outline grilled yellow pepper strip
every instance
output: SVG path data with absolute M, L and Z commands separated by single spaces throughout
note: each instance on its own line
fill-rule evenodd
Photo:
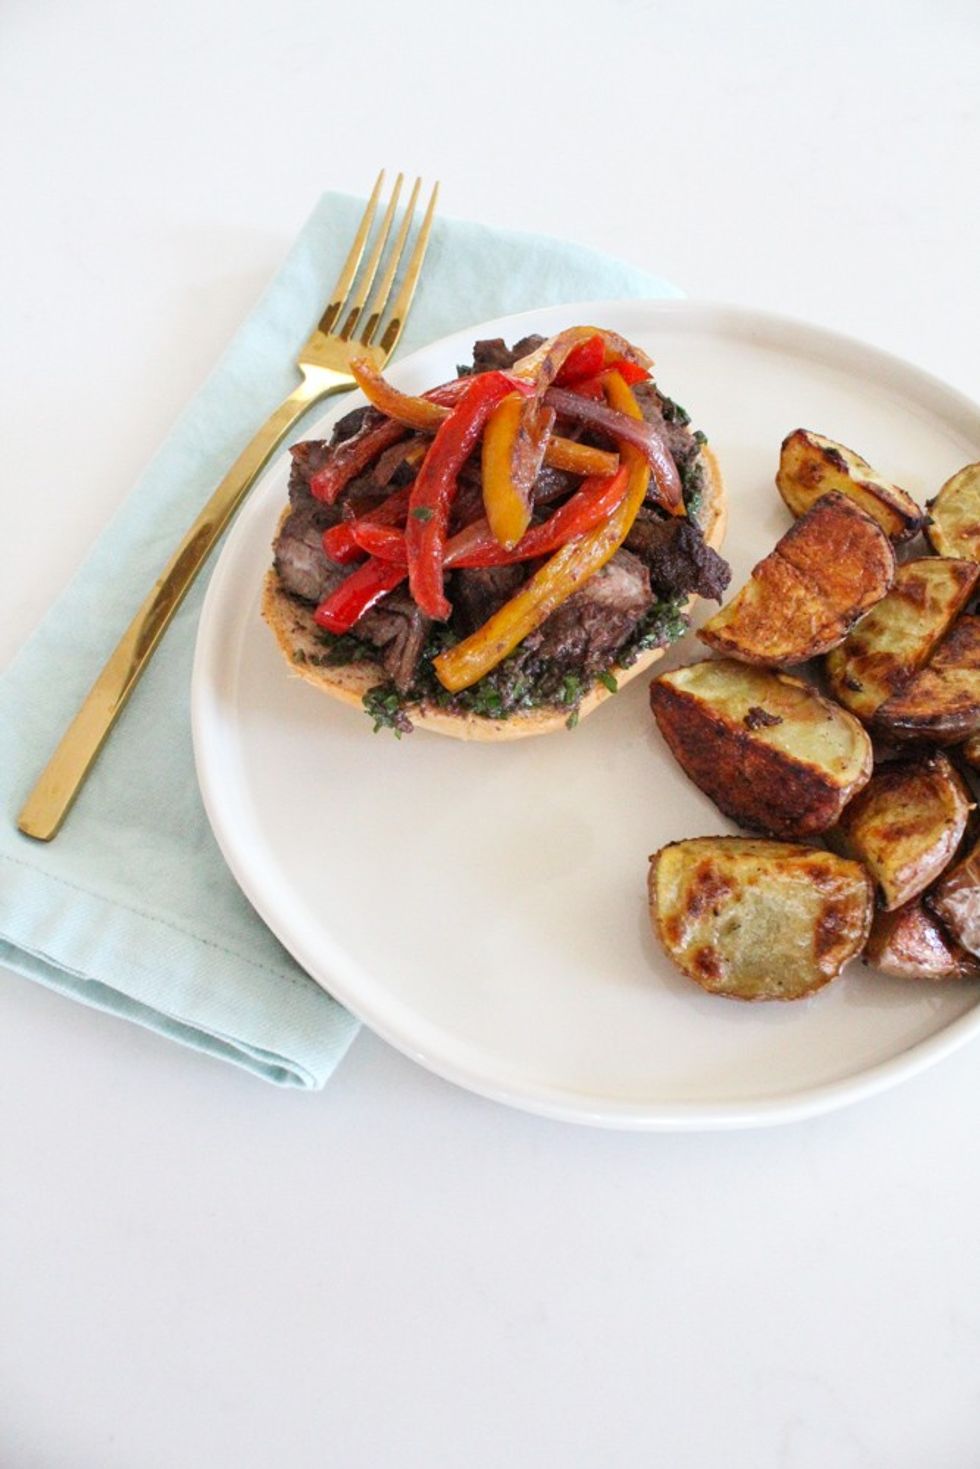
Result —
M 515 393 L 503 399 L 494 410 L 484 430 L 482 445 L 482 486 L 486 516 L 496 540 L 508 550 L 515 546 L 527 530 L 531 516 L 530 488 L 536 477 L 545 445 L 544 441 L 554 421 L 554 412 L 539 406 L 529 426 L 525 412 L 523 394 Z M 514 473 L 520 467 L 522 474 Z
M 650 467 L 646 456 L 633 446 L 623 442 L 619 453 L 630 474 L 625 497 L 606 522 L 584 535 L 568 542 L 502 607 L 472 635 L 439 655 L 433 662 L 438 677 L 445 688 L 454 694 L 471 686 L 501 662 L 615 554 L 627 536 L 646 495 L 650 477 Z M 635 418 L 643 417 L 631 390 L 617 373 L 610 372 L 605 385 L 611 406 Z
M 486 516 L 494 536 L 501 545 L 509 549 L 516 544 L 526 529 L 530 519 L 530 505 L 518 494 L 510 472 L 511 458 L 522 415 L 522 396 L 517 391 L 502 400 L 494 410 L 484 430 L 481 455 L 483 498 Z

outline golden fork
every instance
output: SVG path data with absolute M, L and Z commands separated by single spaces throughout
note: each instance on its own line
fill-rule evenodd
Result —
M 298 354 L 297 364 L 303 380 L 267 420 L 229 470 L 184 537 L 109 658 L 31 792 L 18 817 L 19 830 L 44 842 L 56 835 L 101 748 L 183 598 L 225 527 L 282 439 L 311 406 L 326 397 L 355 387 L 348 365 L 355 356 L 367 356 L 378 369 L 387 361 L 398 341 L 411 304 L 427 248 L 439 187 L 434 185 L 400 285 L 389 309 L 389 298 L 406 248 L 421 186 L 416 178 L 395 240 L 373 294 L 372 290 L 393 225 L 404 177 L 399 174 L 363 271 L 360 264 L 374 223 L 384 179 L 383 169 L 375 184 L 348 255 L 319 324 Z M 386 312 L 389 317 L 378 341 L 374 342 Z

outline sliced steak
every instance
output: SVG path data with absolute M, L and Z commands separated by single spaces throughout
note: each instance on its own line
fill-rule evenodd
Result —
M 350 480 L 342 491 L 340 500 L 346 511 L 356 514 L 362 514 L 387 498 L 392 491 L 412 482 L 415 477 L 416 469 L 404 463 L 404 455 L 412 439 L 405 439 L 391 446 L 361 473 Z
M 577 592 L 560 606 L 535 633 L 525 640 L 525 646 L 535 659 L 545 660 L 579 674 L 591 675 L 610 666 L 618 649 L 634 630 L 643 615 L 653 603 L 649 574 L 643 562 L 626 550 L 621 550 Z
M 397 443 L 384 450 L 373 467 L 372 478 L 376 486 L 383 488 L 390 484 L 397 487 L 412 481 L 417 470 L 405 462 L 406 454 L 427 441 L 425 435 L 413 434 L 408 438 Z
M 354 626 L 353 631 L 359 638 L 374 644 L 378 651 L 380 662 L 400 692 L 405 693 L 413 683 L 419 660 L 432 622 L 416 606 L 407 592 L 395 590 L 362 616 Z
M 485 513 L 483 496 L 481 464 L 479 454 L 474 454 L 466 463 L 459 474 L 456 491 L 450 511 L 449 534 L 453 535 L 476 520 L 483 518 Z
M 559 469 L 544 465 L 540 470 L 534 483 L 533 502 L 535 506 L 548 504 L 564 498 L 580 488 L 582 481 L 580 477 Z
M 291 463 L 288 489 L 290 502 L 295 506 L 308 503 L 312 500 L 309 484 L 311 478 L 323 465 L 329 456 L 330 446 L 327 441 L 307 440 L 290 447 Z
M 675 416 L 677 412 L 676 406 L 660 394 L 653 381 L 636 384 L 633 391 L 645 419 L 663 434 L 669 450 L 680 472 L 693 463 L 699 452 L 699 445 L 688 424 L 682 422 Z
M 274 565 L 285 590 L 306 603 L 319 604 L 348 577 L 354 568 L 331 562 L 322 549 L 322 534 L 325 524 L 336 523 L 338 508 L 312 501 L 292 509 L 274 543 Z M 363 615 L 352 629 L 356 636 L 376 646 L 379 662 L 402 693 L 411 686 L 430 625 L 430 620 L 421 613 L 407 593 L 396 590 Z
M 458 570 L 454 572 L 451 593 L 453 608 L 453 626 L 463 636 L 467 636 L 485 623 L 504 603 L 510 599 L 529 574 L 529 563 L 519 563 L 512 565 Z
M 311 499 L 304 504 L 295 505 L 283 523 L 274 542 L 274 566 L 286 591 L 308 602 L 320 603 L 350 574 L 350 567 L 342 567 L 328 559 L 322 548 L 322 531 L 340 519 L 339 507 L 326 505 Z
M 334 423 L 329 445 L 334 446 L 352 437 L 364 428 L 369 427 L 380 421 L 383 415 L 369 405 L 364 405 L 349 411 Z
M 648 569 L 653 588 L 664 597 L 692 593 L 720 602 L 732 576 L 729 566 L 719 554 L 706 544 L 698 527 L 689 519 L 677 517 L 664 518 L 654 511 L 644 507 L 640 511 L 626 540 L 626 547 L 640 558 Z
M 512 355 L 512 365 L 522 358 L 537 350 L 546 339 L 540 334 L 531 334 L 518 340 L 511 349 Z
M 474 343 L 472 369 L 465 370 L 475 373 L 497 370 L 505 371 L 512 367 L 516 361 L 534 351 L 545 339 L 539 335 L 531 335 L 515 343 L 512 348 L 508 348 L 502 338 L 481 340 Z
M 312 476 L 322 467 L 329 457 L 331 449 L 345 440 L 352 437 L 364 427 L 381 420 L 381 415 L 368 405 L 351 411 L 336 422 L 329 440 L 306 440 L 291 446 L 290 451 L 292 461 L 289 482 L 289 499 L 295 505 L 310 499 L 309 483 Z

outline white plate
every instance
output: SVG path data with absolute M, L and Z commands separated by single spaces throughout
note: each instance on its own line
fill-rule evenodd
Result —
M 234 875 L 260 914 L 307 971 L 389 1042 L 443 1076 L 498 1100 L 574 1121 L 650 1129 L 730 1127 L 793 1119 L 854 1100 L 920 1070 L 980 1028 L 979 990 L 966 984 L 917 985 L 884 978 L 858 966 L 812 1000 L 786 1005 L 744 1005 L 704 994 L 670 967 L 649 931 L 645 893 L 648 854 L 673 838 L 734 830 L 680 772 L 655 731 L 641 677 L 572 732 L 516 743 L 468 745 L 420 731 L 398 743 L 386 732 L 373 736 L 368 719 L 292 677 L 257 610 L 274 527 L 286 496 L 288 455 L 282 454 L 258 484 L 223 548 L 202 613 L 193 682 L 193 729 L 199 779 L 213 829 Z M 415 353 L 390 374 L 403 388 L 419 391 L 451 375 L 477 336 L 518 337 L 589 320 L 615 329 L 653 353 L 658 379 L 709 434 L 727 477 L 730 511 L 727 545 L 736 585 L 790 523 L 772 483 L 782 436 L 802 424 L 850 444 L 923 501 L 961 464 L 980 457 L 980 410 L 937 380 L 866 345 L 796 322 L 746 310 L 675 301 L 591 303 L 531 312 L 473 328 Z M 702 646 L 689 637 L 669 655 L 672 663 L 698 656 Z M 320 435 L 333 413 L 303 432 Z

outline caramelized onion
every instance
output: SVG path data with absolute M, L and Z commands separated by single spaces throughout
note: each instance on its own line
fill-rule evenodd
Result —
M 551 387 L 545 395 L 545 402 L 559 414 L 610 436 L 614 441 L 630 443 L 641 451 L 650 463 L 660 503 L 673 513 L 683 513 L 683 495 L 678 471 L 663 434 L 646 421 L 634 419 L 602 403 L 583 397 L 568 389 Z

